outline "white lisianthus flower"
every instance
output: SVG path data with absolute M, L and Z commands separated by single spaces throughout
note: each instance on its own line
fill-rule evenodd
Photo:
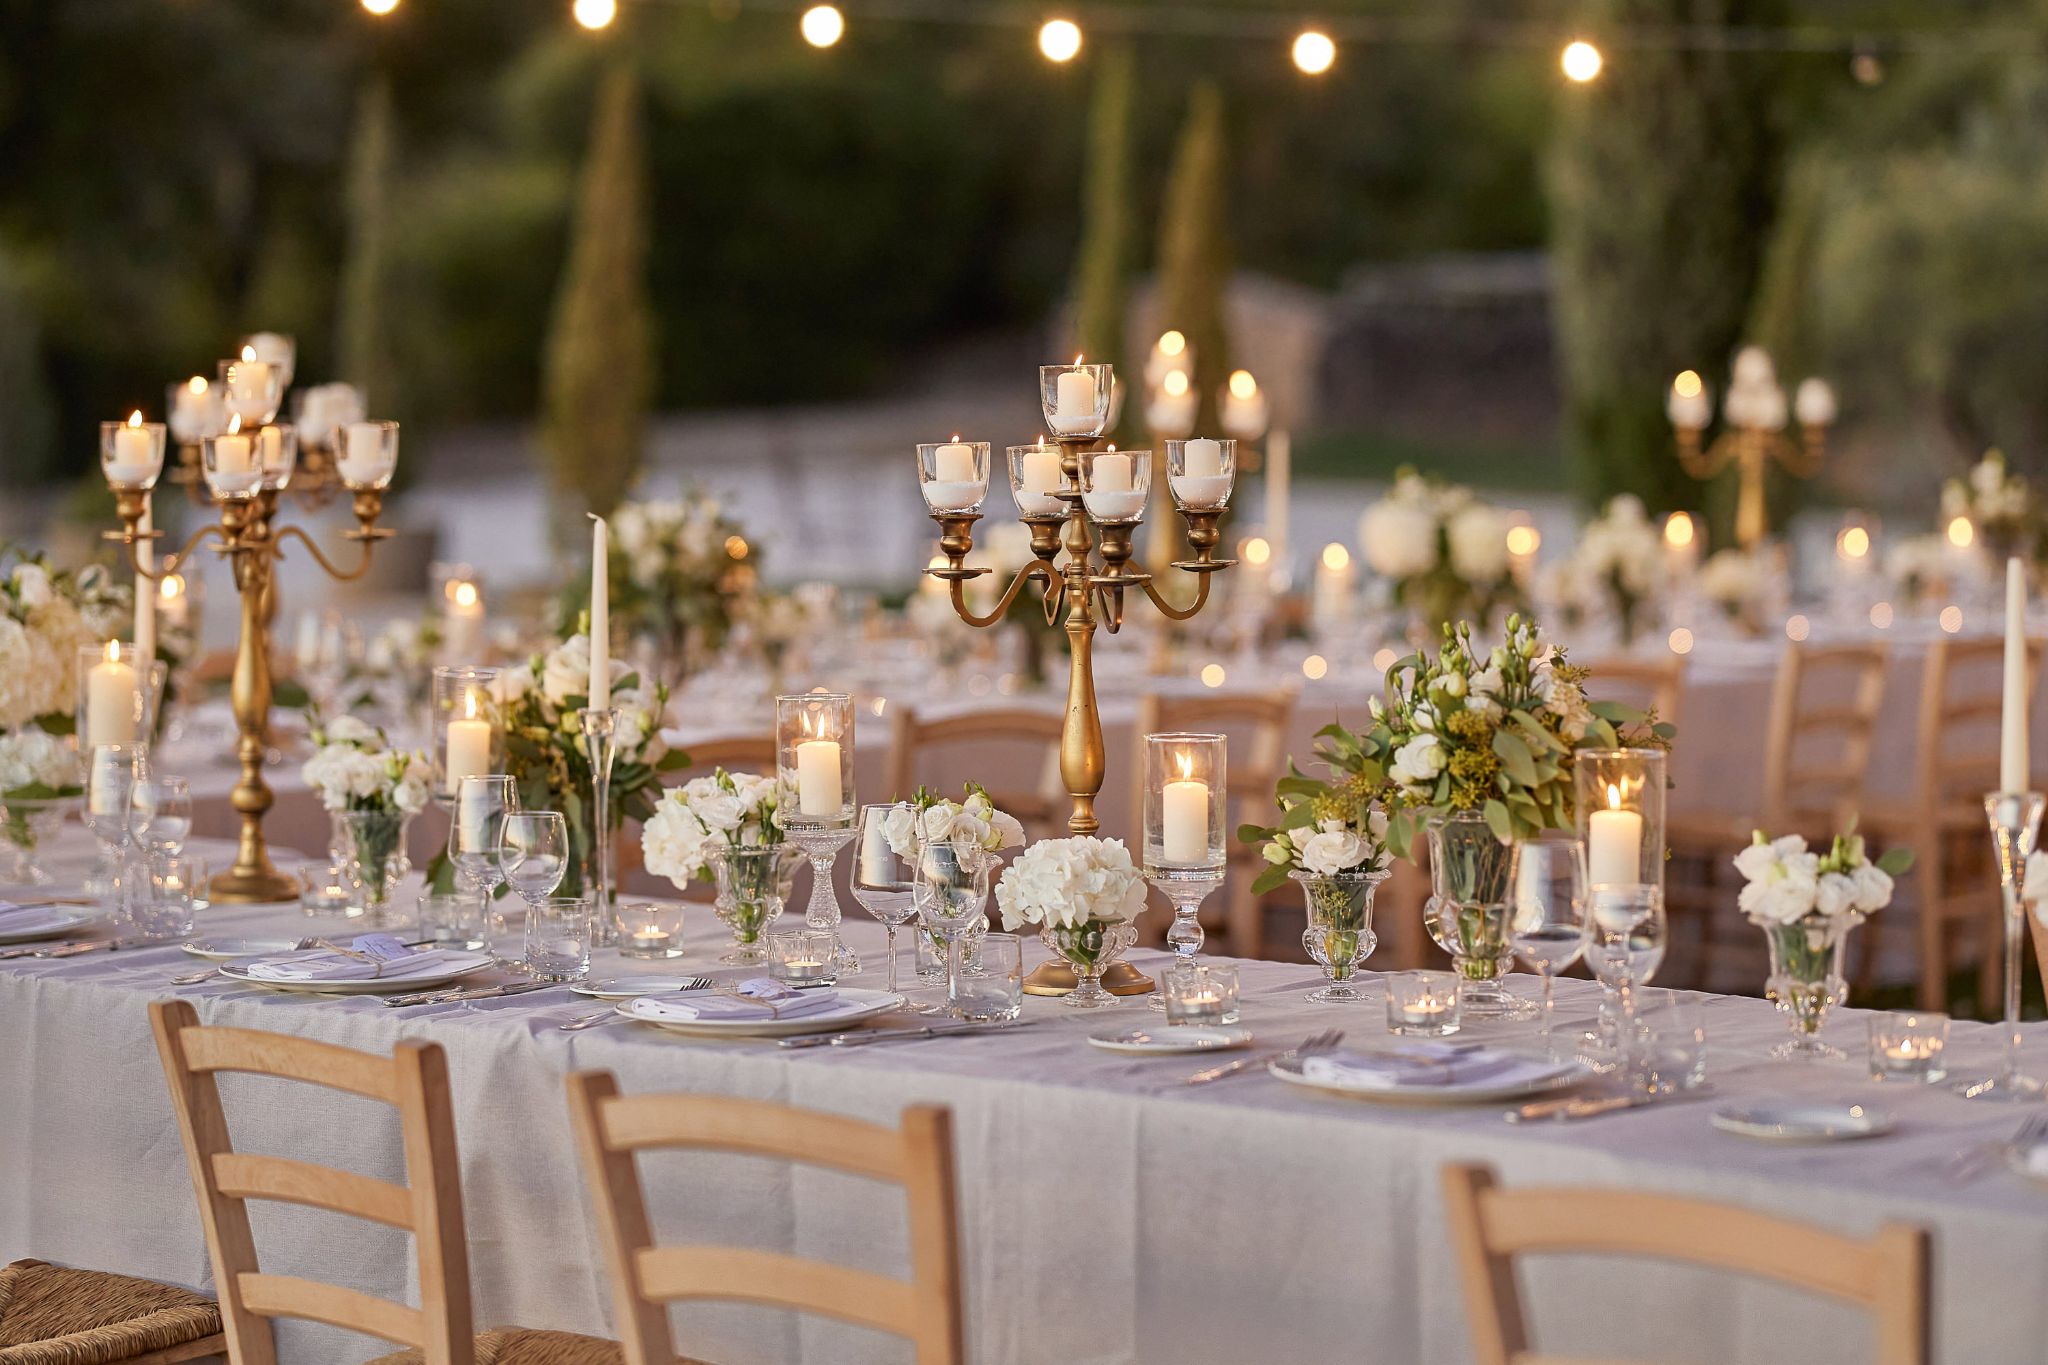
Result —
M 2030 854 L 2025 864 L 2023 882 L 2023 894 L 2026 901 L 2030 903 L 2036 920 L 2044 929 L 2048 929 L 2048 852 L 2037 851 Z
M 1351 869 L 1366 861 L 1372 850 L 1366 841 L 1338 820 L 1329 820 L 1303 844 L 1301 851 L 1302 866 L 1310 872 L 1326 876 Z
M 1489 505 L 1474 503 L 1460 510 L 1447 524 L 1446 531 L 1452 567 L 1462 578 L 1477 582 L 1490 582 L 1498 579 L 1507 571 L 1509 558 L 1506 542 L 1506 525 L 1500 514 Z
M 642 850 L 646 870 L 653 875 L 665 877 L 680 889 L 686 888 L 704 866 L 709 841 L 701 823 L 687 807 L 679 789 L 672 789 L 642 827 Z
M 1434 734 L 1421 734 L 1398 748 L 1388 774 L 1399 785 L 1412 789 L 1423 787 L 1434 782 L 1443 770 L 1446 758 L 1441 742 Z
M 1858 913 L 1871 914 L 1889 906 L 1894 890 L 1894 880 L 1888 873 L 1874 863 L 1864 861 L 1850 875 L 1854 883 L 1853 904 Z
M 79 784 L 71 749 L 59 738 L 32 726 L 10 734 L 0 734 L 0 795 L 34 786 L 58 790 L 74 788 Z
M 381 741 L 380 732 L 373 726 L 352 715 L 340 715 L 326 723 L 324 732 L 328 743 L 375 744 Z
M 918 814 L 908 802 L 898 802 L 890 810 L 884 820 L 884 836 L 893 854 L 902 859 L 911 856 L 916 839 L 918 824 Z
M 1789 924 L 1814 911 L 1820 890 L 1819 855 L 1807 851 L 1804 839 L 1794 834 L 1769 842 L 1755 842 L 1736 856 L 1735 865 L 1747 881 L 1739 896 L 1739 907 L 1746 916 L 1760 923 Z
M 1828 872 L 1819 877 L 1813 904 L 1814 910 L 1825 917 L 1832 918 L 1851 913 L 1855 910 L 1855 883 L 1849 875 L 1838 872 Z

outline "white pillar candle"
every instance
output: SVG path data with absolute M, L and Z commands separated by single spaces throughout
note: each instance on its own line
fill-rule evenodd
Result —
M 891 885 L 891 851 L 888 841 L 885 821 L 871 819 L 864 830 L 860 854 L 859 882 L 872 887 Z
M 1210 790 L 1208 784 L 1198 779 L 1184 778 L 1166 782 L 1163 791 L 1161 840 L 1163 857 L 1167 863 L 1185 865 L 1206 865 L 1210 860 L 1209 837 L 1209 812 Z
M 1050 447 L 1038 446 L 1022 454 L 1019 469 L 1020 487 L 1016 496 L 1020 512 L 1028 516 L 1052 516 L 1061 514 L 1066 508 L 1056 494 L 1065 484 L 1059 453 Z
M 2002 715 L 2000 753 L 2000 791 L 2007 793 L 2023 793 L 2029 790 L 2027 654 L 2024 624 L 2026 593 L 2023 562 L 2018 557 L 2008 558 L 2006 578 L 2006 627 L 2003 666 Z
M 1276 430 L 1269 435 L 1266 445 L 1265 515 L 1267 536 L 1276 563 L 1285 563 L 1289 543 L 1291 496 L 1291 439 L 1285 430 Z
M 608 525 L 603 518 L 592 514 L 593 530 L 589 623 L 590 665 L 586 704 L 593 710 L 609 709 L 610 690 L 608 592 Z
M 843 812 L 841 785 L 841 747 L 837 741 L 826 739 L 801 741 L 797 746 L 799 813 L 805 817 L 823 818 L 836 817 Z
M 451 660 L 473 656 L 480 646 L 485 612 L 483 601 L 474 583 L 462 581 L 453 585 L 453 589 L 448 595 L 444 621 L 443 651 Z
M 344 453 L 338 462 L 339 471 L 345 482 L 360 485 L 374 485 L 389 477 L 395 462 L 395 453 L 385 447 L 383 428 L 376 422 L 350 423 L 345 429 Z
M 1609 809 L 1592 812 L 1589 823 L 1587 858 L 1589 884 L 1599 886 L 1637 885 L 1641 883 L 1643 817 L 1639 812 L 1620 808 L 1619 787 L 1609 785 Z
M 211 427 L 213 400 L 209 382 L 204 376 L 194 376 L 175 390 L 169 419 L 172 435 L 182 443 L 196 443 Z
M 245 358 L 229 367 L 226 400 L 229 413 L 240 417 L 246 425 L 266 422 L 273 414 L 269 406 L 272 366 L 265 362 L 253 359 L 245 347 Z
M 236 431 L 214 437 L 214 465 L 208 476 L 209 485 L 219 494 L 244 494 L 252 492 L 261 481 L 261 473 L 257 466 L 251 437 Z
M 119 657 L 118 647 L 110 641 L 104 659 L 88 670 L 86 707 L 87 742 L 93 746 L 116 743 L 132 743 L 137 739 L 138 687 L 136 670 Z
M 1091 486 L 1093 490 L 1101 492 L 1127 492 L 1133 489 L 1133 470 L 1131 458 L 1128 454 L 1112 451 L 1095 456 L 1092 463 Z
M 449 721 L 444 756 L 444 792 L 456 792 L 462 778 L 490 773 L 491 727 L 488 721 L 477 717 L 476 699 L 473 695 L 465 698 L 466 716 Z
M 1209 438 L 1196 438 L 1187 441 L 1182 448 L 1183 456 L 1183 475 L 1190 477 L 1206 477 L 1222 475 L 1222 449 L 1219 441 Z
M 133 641 L 138 658 L 145 669 L 156 656 L 156 624 L 157 582 L 148 576 L 155 564 L 153 541 L 141 540 L 136 543 L 137 572 L 134 586 L 135 600 Z M 150 499 L 146 494 L 137 530 L 145 534 L 153 530 L 153 512 Z
M 1056 399 L 1053 423 L 1055 431 L 1062 434 L 1077 434 L 1094 430 L 1097 424 L 1098 391 L 1094 375 L 1091 371 L 1077 367 L 1061 372 L 1056 378 Z
M 935 482 L 976 482 L 976 477 L 973 446 L 956 441 L 938 446 L 935 452 L 934 471 Z
M 112 460 L 105 471 L 110 481 L 118 486 L 133 486 L 144 482 L 160 471 L 155 459 L 151 432 L 142 425 L 140 410 L 133 413 L 128 421 L 114 433 Z

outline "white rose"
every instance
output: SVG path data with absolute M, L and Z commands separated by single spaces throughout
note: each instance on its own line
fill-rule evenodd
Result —
M 21 563 L 14 569 L 13 578 L 16 595 L 26 611 L 34 612 L 50 605 L 54 598 L 54 590 L 48 573 L 42 566 L 32 563 Z
M 1855 909 L 1855 884 L 1850 876 L 1837 872 L 1829 872 L 1819 878 L 1814 898 L 1814 907 L 1821 915 L 1832 918 L 1846 914 Z
M 560 707 L 571 696 L 582 696 L 587 693 L 591 660 L 590 642 L 586 634 L 573 635 L 545 656 L 541 672 L 541 688 L 548 701 Z
M 891 808 L 884 820 L 884 836 L 892 852 L 898 857 L 909 857 L 917 834 L 917 812 L 907 802 L 899 802 Z
M 1367 857 L 1368 847 L 1358 834 L 1341 828 L 1325 829 L 1312 835 L 1302 847 L 1301 858 L 1303 867 L 1310 872 L 1327 876 L 1355 867 Z
M 1461 577 L 1475 582 L 1488 582 L 1498 579 L 1506 571 L 1508 564 L 1505 523 L 1499 513 L 1489 506 L 1475 503 L 1458 512 L 1446 526 L 1452 566 Z
M 1894 890 L 1894 879 L 1874 862 L 1860 864 L 1850 875 L 1854 883 L 1853 901 L 1856 909 L 1865 914 L 1870 914 L 1889 906 Z
M 742 822 L 746 813 L 742 803 L 736 794 L 719 790 L 693 803 L 692 810 L 705 827 L 716 833 L 727 834 L 737 829 Z
M 1398 748 L 1388 775 L 1398 784 L 1410 788 L 1420 787 L 1432 782 L 1441 774 L 1445 763 L 1445 756 L 1440 740 L 1432 733 L 1417 736 Z

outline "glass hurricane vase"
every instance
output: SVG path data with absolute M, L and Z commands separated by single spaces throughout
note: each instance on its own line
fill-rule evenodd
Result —
M 335 816 L 336 850 L 345 861 L 350 878 L 358 888 L 363 918 L 371 922 L 382 922 L 398 883 L 412 870 L 407 853 L 407 831 L 413 816 L 405 812 L 381 810 L 338 811 Z
M 720 959 L 723 963 L 751 965 L 767 962 L 766 927 L 779 917 L 792 890 L 800 854 L 788 844 L 719 847 L 712 852 L 711 864 L 716 884 L 716 914 L 730 929 L 734 948 Z
M 1857 920 L 1852 916 L 1810 916 L 1791 923 L 1764 925 L 1771 958 L 1766 994 L 1788 1018 L 1793 1037 L 1773 1049 L 1772 1056 L 1783 1059 L 1825 1060 L 1842 1058 L 1843 1052 L 1820 1041 L 1818 1035 L 1830 1010 L 1847 999 L 1847 983 L 1842 973 L 1842 958 L 1848 935 Z
M 48 884 L 54 879 L 35 857 L 38 848 L 55 834 L 67 814 L 81 806 L 81 798 L 75 796 L 57 797 L 0 797 L 0 853 L 7 856 L 0 864 L 0 880 L 15 886 L 38 886 Z
M 1303 934 L 1303 947 L 1322 968 L 1329 984 L 1309 994 L 1309 1001 L 1347 1004 L 1367 999 L 1354 983 L 1360 964 L 1374 951 L 1378 941 L 1371 927 L 1374 896 L 1378 885 L 1392 874 L 1388 871 L 1353 870 L 1325 876 L 1299 870 L 1288 874 L 1302 888 L 1306 901 L 1307 926 Z
M 1466 1017 L 1533 1018 L 1534 1007 L 1509 995 L 1502 984 L 1513 963 L 1510 893 L 1514 860 L 1512 843 L 1501 839 L 1478 811 L 1458 810 L 1433 819 L 1426 829 L 1431 863 L 1432 891 L 1424 909 L 1431 937 L 1452 957 L 1454 971 L 1460 981 L 1461 1012 Z
M 1061 999 L 1068 1007 L 1083 1009 L 1103 1008 L 1120 1002 L 1101 985 L 1102 972 L 1135 943 L 1137 932 L 1135 925 L 1090 919 L 1075 925 L 1048 925 L 1041 930 L 1041 940 L 1049 950 L 1074 969 L 1077 980 L 1076 988 Z

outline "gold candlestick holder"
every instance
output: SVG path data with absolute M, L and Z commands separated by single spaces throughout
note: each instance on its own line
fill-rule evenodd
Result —
M 1826 456 L 1826 430 L 1836 417 L 1834 394 L 1822 379 L 1804 379 L 1789 404 L 1768 354 L 1753 345 L 1736 355 L 1732 385 L 1722 404 L 1724 428 L 1711 444 L 1703 439 L 1712 411 L 1711 398 L 1697 372 L 1687 370 L 1674 381 L 1668 403 L 1680 465 L 1689 476 L 1704 482 L 1733 465 L 1738 481 L 1734 531 L 1739 547 L 1751 551 L 1769 535 L 1766 471 L 1773 461 L 1794 478 L 1810 479 L 1819 473 Z M 1788 435 L 1788 415 L 1798 424 L 1799 436 Z
M 989 612 L 977 615 L 966 602 L 965 585 L 991 571 L 966 564 L 980 512 L 933 511 L 946 564 L 924 572 L 948 584 L 955 613 L 972 627 L 991 627 L 1003 621 L 1029 584 L 1039 584 L 1045 621 L 1063 627 L 1071 647 L 1068 689 L 1060 752 L 1060 771 L 1072 805 L 1067 827 L 1075 835 L 1093 835 L 1101 826 L 1094 807 L 1106 775 L 1106 754 L 1092 668 L 1092 647 L 1098 624 L 1114 635 L 1123 625 L 1127 593 L 1137 589 L 1169 620 L 1185 621 L 1200 613 L 1210 597 L 1212 575 L 1236 562 L 1216 557 L 1220 511 L 1179 508 L 1192 556 L 1172 563 L 1172 567 L 1195 578 L 1195 594 L 1188 606 L 1176 606 L 1159 591 L 1152 574 L 1131 567 L 1137 519 L 1102 521 L 1088 513 L 1082 489 L 1083 462 L 1100 437 L 1101 424 L 1085 434 L 1054 434 L 1049 438 L 1058 448 L 1062 485 L 1050 495 L 1067 504 L 1064 515 L 1023 516 L 1035 561 L 1015 575 Z M 1050 961 L 1027 976 L 1024 989 L 1034 995 L 1063 995 L 1074 989 L 1077 980 L 1070 966 Z M 1155 983 L 1127 963 L 1118 962 L 1105 971 L 1102 984 L 1115 995 L 1137 995 L 1153 990 Z M 1098 383 L 1107 392 L 1106 374 Z

